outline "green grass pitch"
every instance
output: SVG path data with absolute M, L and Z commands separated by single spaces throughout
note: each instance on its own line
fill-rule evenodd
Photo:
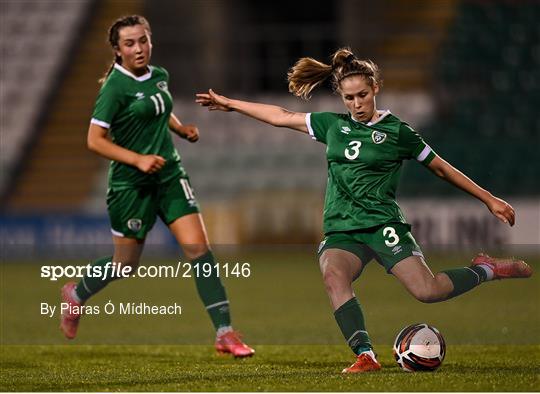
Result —
M 451 347 L 445 364 L 436 373 L 405 373 L 398 369 L 387 346 L 380 346 L 380 359 L 384 370 L 375 373 L 350 376 L 343 376 L 339 372 L 351 358 L 342 346 L 330 345 L 262 345 L 257 347 L 258 354 L 249 360 L 235 360 L 228 357 L 215 355 L 210 346 L 166 345 L 70 346 L 55 345 L 51 346 L 15 346 L 5 349 L 2 368 L 3 382 L 0 390 L 5 391 L 258 391 L 489 391 L 539 391 L 539 378 L 540 346 L 512 345 L 457 345 Z
M 193 279 L 132 279 L 116 282 L 92 299 L 89 304 L 101 306 L 108 302 L 145 302 L 149 304 L 166 305 L 176 302 L 182 304 L 182 314 L 173 316 L 89 315 L 83 317 L 78 338 L 73 341 L 64 340 L 58 329 L 58 316 L 48 317 L 40 314 L 40 302 L 59 304 L 59 288 L 64 281 L 52 282 L 39 277 L 39 264 L 9 262 L 2 264 L 0 313 L 1 363 L 0 391 L 449 391 L 540 391 L 540 277 L 538 273 L 530 279 L 488 283 L 457 299 L 438 304 L 422 304 L 410 297 L 396 280 L 375 263 L 371 263 L 354 287 L 364 310 L 367 326 L 383 367 L 381 372 L 344 377 L 340 371 L 354 361 L 336 325 L 326 296 L 312 248 L 242 253 L 217 252 L 218 260 L 225 262 L 241 261 L 251 263 L 251 275 L 248 279 L 224 278 L 231 303 L 234 325 L 244 333 L 246 341 L 257 349 L 252 359 L 238 360 L 215 354 L 212 347 L 213 330 L 196 294 Z M 400 328 L 415 322 L 427 322 L 440 329 L 447 342 L 447 357 L 436 373 L 404 373 L 392 359 L 391 344 Z M 433 270 L 466 265 L 470 254 L 447 257 L 429 254 L 429 263 Z M 538 272 L 540 258 L 534 256 L 527 259 Z M 149 255 L 145 255 L 145 264 L 156 264 Z M 174 264 L 174 260 L 165 260 L 159 264 Z

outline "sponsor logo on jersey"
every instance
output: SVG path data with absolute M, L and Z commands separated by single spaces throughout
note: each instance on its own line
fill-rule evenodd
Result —
M 340 131 L 343 133 L 348 134 L 350 134 L 348 133 L 352 130 L 347 126 L 342 126 Z
M 398 245 L 396 245 L 392 250 L 393 254 L 395 255 L 401 252 L 402 250 L 402 246 Z
M 375 130 L 372 134 L 372 139 L 375 144 L 380 144 L 384 142 L 387 136 L 386 133 L 385 133 Z
M 134 231 L 138 231 L 141 229 L 142 225 L 142 221 L 143 220 L 139 219 L 132 218 L 127 221 L 127 225 L 130 230 Z
M 161 90 L 166 92 L 168 91 L 167 82 L 165 81 L 160 81 L 156 83 L 156 86 Z
M 135 94 L 137 100 L 141 100 L 145 98 L 145 96 L 143 92 L 137 92 L 136 95 Z

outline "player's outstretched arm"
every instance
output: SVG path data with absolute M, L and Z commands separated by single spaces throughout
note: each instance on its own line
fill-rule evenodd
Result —
M 108 159 L 116 161 L 136 167 L 141 171 L 149 174 L 157 172 L 163 167 L 166 161 L 163 157 L 156 155 L 143 155 L 120 146 L 112 142 L 107 136 L 108 130 L 96 124 L 91 123 L 88 131 L 87 140 L 87 145 L 90 150 Z
M 211 89 L 206 93 L 202 93 L 196 94 L 196 103 L 206 107 L 211 111 L 215 110 L 219 110 L 227 112 L 231 111 L 235 111 L 271 125 L 278 127 L 285 127 L 306 133 L 308 132 L 305 119 L 306 113 L 293 112 L 278 106 L 260 103 L 257 103 L 231 99 L 216 93 Z
M 198 141 L 199 137 L 199 132 L 198 128 L 194 125 L 183 125 L 175 114 L 171 113 L 169 120 L 169 128 L 176 134 L 180 137 L 185 139 L 192 143 Z
M 450 164 L 438 156 L 436 156 L 427 167 L 442 179 L 444 179 L 460 189 L 470 194 L 486 204 L 488 208 L 497 218 L 503 222 L 513 226 L 515 222 L 515 212 L 512 206 L 503 200 L 494 196 L 489 192 L 478 185 L 465 175 Z

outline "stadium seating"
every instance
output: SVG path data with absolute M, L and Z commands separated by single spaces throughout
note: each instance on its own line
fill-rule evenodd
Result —
M 455 9 L 431 9 L 426 18 L 436 19 L 448 29 L 441 45 L 422 55 L 433 58 L 432 99 L 426 101 L 421 95 L 388 100 L 395 90 L 384 90 L 379 104 L 391 103 L 391 110 L 416 126 L 436 151 L 481 184 L 496 193 L 507 195 L 526 195 L 540 190 L 538 182 L 533 182 L 537 166 L 524 166 L 515 172 L 522 156 L 534 160 L 538 144 L 540 122 L 535 115 L 535 109 L 540 103 L 539 91 L 540 49 L 536 20 L 540 20 L 539 6 L 530 1 L 520 5 L 504 1 L 486 2 L 464 1 Z M 187 100 L 177 102 L 175 107 L 183 121 L 196 123 L 201 131 L 201 141 L 195 145 L 179 142 L 179 149 L 198 195 L 210 200 L 229 197 L 249 191 L 297 188 L 319 193 L 324 189 L 326 174 L 323 145 L 306 142 L 304 136 L 272 128 L 234 114 L 206 113 L 204 109 L 195 110 Z M 462 195 L 460 191 L 439 180 L 423 168 L 412 162 L 405 165 L 404 177 L 399 190 L 401 196 L 436 195 Z M 271 102 L 300 111 L 342 111 L 342 106 L 335 96 L 326 96 L 321 91 L 309 103 L 303 104 L 285 94 L 244 97 L 253 101 Z M 390 70 L 390 74 L 399 79 L 395 84 L 390 79 L 388 88 L 429 86 L 430 78 L 415 85 L 416 78 Z M 380 55 L 390 64 L 402 64 L 413 60 L 400 52 L 392 61 L 390 51 L 381 51 Z M 420 107 L 433 119 L 427 125 L 422 113 L 419 117 L 414 112 Z M 402 36 L 399 41 L 409 49 L 415 43 Z M 413 13 L 409 15 L 419 24 L 422 16 Z M 103 184 L 96 196 L 104 194 Z M 447 15 L 455 16 L 451 23 Z M 508 113 L 516 114 L 511 116 L 500 116 Z M 393 20 L 391 15 L 385 19 Z
M 76 30 L 89 3 L 87 0 L 65 2 L 49 0 L 45 1 L 12 1 L 1 1 L 2 17 L 0 44 L 2 55 L 2 72 L 0 76 L 0 106 L 2 110 L 2 153 L 0 157 L 0 194 L 5 186 L 25 146 L 35 134 L 36 123 L 42 109 L 59 74 L 65 54 L 69 49 L 75 36 L 72 32 Z
M 79 31 L 71 29 L 70 34 L 77 38 L 77 44 L 72 53 L 64 53 L 67 64 L 62 76 L 55 85 L 46 103 L 47 111 L 39 122 L 34 124 L 37 130 L 30 147 L 26 152 L 18 177 L 12 187 L 6 205 L 10 212 L 24 213 L 49 211 L 62 212 L 71 212 L 79 210 L 89 196 L 95 174 L 105 162 L 86 148 L 86 135 L 93 106 L 99 87 L 98 80 L 103 74 L 110 63 L 112 55 L 106 40 L 108 26 L 119 16 L 125 13 L 142 13 L 142 2 L 137 0 L 121 2 L 113 0 L 91 1 L 91 10 L 85 15 L 84 28 Z
M 433 122 L 425 127 L 424 134 L 436 150 L 480 183 L 494 192 L 506 195 L 531 195 L 540 191 L 540 183 L 536 181 L 540 164 L 537 151 L 540 144 L 540 122 L 536 112 L 540 102 L 540 31 L 538 23 L 540 19 L 540 3 L 533 1 L 514 2 L 504 1 L 466 1 L 461 3 L 455 20 L 440 50 L 438 58 L 435 95 L 438 111 Z M 422 185 L 435 193 L 443 194 L 460 192 L 445 187 L 437 186 L 438 181 L 429 176 L 411 168 L 409 174 L 411 181 L 402 187 L 404 194 L 413 194 Z
M 269 15 L 259 15 L 248 1 L 234 1 L 234 11 L 221 5 L 208 14 L 199 1 L 163 1 L 168 7 L 152 7 L 139 0 L 134 12 L 145 13 L 152 22 L 155 45 L 153 61 L 168 68 L 171 73 L 170 87 L 177 100 L 175 110 L 184 123 L 196 123 L 201 131 L 201 140 L 195 146 L 180 140 L 178 146 L 198 195 L 203 200 L 217 200 L 246 191 L 301 189 L 321 193 L 327 180 L 323 145 L 306 141 L 306 136 L 260 124 L 236 114 L 209 113 L 193 104 L 192 93 L 211 86 L 224 93 L 256 101 L 271 102 L 299 111 L 343 111 L 340 100 L 319 90 L 309 104 L 303 104 L 286 93 L 285 71 L 300 54 L 323 58 L 338 46 L 348 45 L 381 64 L 386 85 L 378 103 L 385 106 L 385 98 L 395 93 L 412 92 L 413 96 L 400 96 L 389 101 L 391 110 L 414 125 L 437 151 L 463 171 L 495 193 L 522 194 L 538 193 L 536 149 L 539 145 L 540 122 L 535 114 L 540 101 L 540 10 L 536 1 L 464 1 L 432 2 L 423 7 L 420 1 L 375 2 L 370 10 L 376 21 L 364 17 L 365 35 L 357 35 L 355 15 L 362 9 L 361 2 L 349 1 L 339 2 L 344 10 L 332 9 L 312 21 L 306 17 L 300 21 L 282 20 L 268 10 Z M 88 210 L 104 213 L 105 163 L 86 150 L 84 139 L 89 116 L 98 86 L 95 82 L 111 55 L 104 41 L 104 33 L 113 18 L 127 11 L 124 3 L 108 0 L 97 2 L 109 10 L 89 13 L 93 21 L 87 35 L 80 36 L 82 56 L 75 56 L 64 85 L 56 86 L 61 101 L 49 104 L 55 111 L 43 125 L 41 136 L 12 195 L 13 206 L 22 211 L 30 209 L 77 210 L 85 206 Z M 4 162 L 13 163 L 27 134 L 15 130 L 36 128 L 36 117 L 29 112 L 33 101 L 43 102 L 51 83 L 42 79 L 44 72 L 26 68 L 31 64 L 22 55 L 42 53 L 43 49 L 27 32 L 38 31 L 41 37 L 55 36 L 66 7 L 44 11 L 52 2 L 45 1 L 30 9 L 25 1 L 1 2 L 9 23 L 2 24 L 2 52 L 12 65 L 3 69 L 1 99 L 3 113 L 2 148 L 2 176 L 11 172 Z M 461 193 L 436 179 L 419 165 L 407 165 L 399 194 L 406 196 Z M 214 28 L 234 17 L 222 48 L 213 38 Z M 59 171 L 67 180 L 64 190 L 48 175 Z M 176 33 L 179 11 L 188 12 L 181 35 Z M 216 25 L 200 26 L 198 17 L 214 17 Z M 47 43 L 47 56 L 39 59 L 44 62 L 59 45 Z M 57 155 L 68 146 L 69 160 Z M 74 7 L 82 2 L 61 2 Z M 47 12 L 56 13 L 54 18 L 42 16 Z M 261 20 L 252 21 L 253 12 Z M 427 125 L 425 114 L 433 118 Z M 522 165 L 524 158 L 533 164 Z M 268 34 L 277 29 L 281 34 Z

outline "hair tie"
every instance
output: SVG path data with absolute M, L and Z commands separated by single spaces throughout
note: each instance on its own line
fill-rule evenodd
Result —
M 341 66 L 346 64 L 350 64 L 356 59 L 355 55 L 351 53 L 347 56 L 345 58 L 342 64 L 339 65 L 335 63 L 333 63 L 331 67 L 333 73 L 339 66 Z

